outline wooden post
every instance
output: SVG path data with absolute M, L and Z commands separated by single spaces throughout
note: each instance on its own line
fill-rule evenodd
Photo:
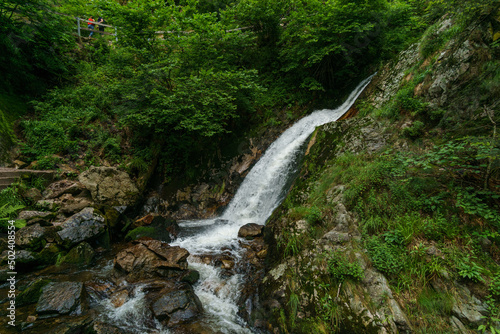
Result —
M 78 34 L 79 38 L 81 38 L 80 22 L 80 18 L 78 16 L 77 18 Z
M 116 27 L 114 28 L 115 32 L 115 37 L 117 43 L 118 41 L 117 32 L 117 28 Z

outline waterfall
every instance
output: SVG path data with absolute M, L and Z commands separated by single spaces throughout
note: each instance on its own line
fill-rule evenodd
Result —
M 193 255 L 213 254 L 218 253 L 221 249 L 230 250 L 235 259 L 240 258 L 237 235 L 240 227 L 248 223 L 264 224 L 275 208 L 279 205 L 286 195 L 287 191 L 286 187 L 290 180 L 290 175 L 294 175 L 303 152 L 303 147 L 309 137 L 318 126 L 335 121 L 347 112 L 370 81 L 370 76 L 358 85 L 343 104 L 335 109 L 318 110 L 303 118 L 286 131 L 267 149 L 265 153 L 248 174 L 232 200 L 220 218 L 203 220 L 181 222 L 180 227 L 184 230 L 184 234 L 172 244 L 180 246 L 186 249 Z M 242 333 L 248 331 L 240 326 L 235 301 L 237 297 L 242 278 L 237 275 L 226 281 L 222 282 L 218 275 L 218 269 L 204 264 L 194 263 L 191 267 L 199 271 L 201 278 L 195 289 L 207 312 L 220 324 L 218 329 L 224 333 Z M 221 293 L 221 285 L 226 292 Z M 192 256 L 191 261 L 197 261 Z

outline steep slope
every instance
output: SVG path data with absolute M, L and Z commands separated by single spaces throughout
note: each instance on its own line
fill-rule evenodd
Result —
M 256 323 L 273 316 L 268 326 L 272 331 L 286 333 L 430 333 L 470 333 L 498 328 L 500 267 L 499 236 L 497 230 L 500 225 L 498 156 L 499 142 L 496 135 L 500 86 L 499 47 L 494 43 L 495 31 L 491 22 L 496 18 L 496 11 L 463 29 L 449 17 L 444 17 L 427 31 L 420 42 L 401 53 L 398 60 L 384 67 L 374 79 L 362 100 L 357 103 L 359 117 L 320 127 L 311 138 L 302 170 L 287 198 L 267 224 L 267 239 L 270 245 L 267 273 L 260 287 L 260 308 L 250 316 Z

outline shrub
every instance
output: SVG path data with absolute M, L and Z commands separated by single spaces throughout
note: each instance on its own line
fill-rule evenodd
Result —
M 357 280 L 361 280 L 364 276 L 363 270 L 358 262 L 351 262 L 346 258 L 346 254 L 339 251 L 332 251 L 328 256 L 328 271 L 334 280 L 338 282 L 342 282 L 347 279 Z

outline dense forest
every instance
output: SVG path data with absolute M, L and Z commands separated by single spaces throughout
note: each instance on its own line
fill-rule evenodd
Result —
M 500 3 L 495 0 L 163 0 L 97 0 L 87 3 L 71 0 L 6 0 L 0 4 L 0 165 L 39 170 L 55 170 L 62 179 L 75 179 L 92 167 L 115 167 L 135 180 L 141 193 L 125 214 L 109 212 L 116 204 L 94 202 L 106 221 L 107 243 L 129 241 L 145 234 L 155 237 L 158 230 L 138 225 L 136 219 L 148 212 L 141 205 L 162 185 L 174 194 L 162 216 L 179 220 L 182 205 L 201 208 L 210 201 L 191 190 L 205 181 L 210 168 L 226 168 L 221 162 L 243 154 L 241 147 L 249 140 L 269 142 L 298 120 L 318 109 L 337 107 L 362 80 L 376 73 L 372 82 L 347 115 L 356 117 L 315 130 L 302 165 L 285 200 L 274 212 L 264 228 L 265 251 L 258 271 L 247 273 L 258 291 L 241 303 L 239 315 L 255 333 L 452 333 L 500 333 L 500 190 L 500 144 L 496 128 L 500 121 Z M 42 208 L 28 191 L 37 187 L 47 199 L 46 182 L 33 176 L 0 191 L 0 234 L 7 231 L 7 219 L 15 219 L 18 231 L 33 224 L 17 215 L 24 209 L 47 211 L 46 226 L 72 218 L 64 205 Z M 36 270 L 65 261 L 76 245 L 40 240 L 24 248 L 36 254 Z M 216 186 L 208 185 L 214 213 L 228 203 L 224 192 L 234 195 L 230 179 L 218 179 Z M 77 18 L 84 29 L 90 16 L 104 18 L 106 34 L 77 28 Z M 262 304 L 246 313 L 240 310 L 258 294 Z M 387 282 L 387 290 L 373 293 L 370 279 Z M 90 249 L 102 247 L 101 234 L 90 243 Z M 456 308 L 479 310 L 475 319 Z M 230 178 L 235 169 L 218 173 Z M 47 259 L 47 245 L 56 244 Z
M 98 1 L 83 5 L 73 1 L 3 2 L 2 7 L 1 59 L 3 96 L 16 95 L 26 102 L 29 115 L 18 127 L 23 139 L 22 152 L 28 162 L 37 161 L 38 168 L 53 168 L 59 161 L 84 161 L 91 164 L 125 164 L 137 169 L 144 169 L 159 155 L 167 171 L 191 170 L 189 160 L 205 150 L 212 150 L 231 133 L 244 133 L 259 125 L 273 125 L 283 113 L 295 119 L 315 107 L 332 105 L 361 78 L 374 72 L 380 63 L 397 55 L 438 18 L 451 9 L 463 16 L 464 24 L 487 9 L 491 2 L 399 1 L 375 1 L 258 1 L 140 1 L 128 2 Z M 75 38 L 76 24 L 74 17 L 88 18 L 100 16 L 117 28 L 118 38 L 95 35 L 93 40 L 80 42 Z

